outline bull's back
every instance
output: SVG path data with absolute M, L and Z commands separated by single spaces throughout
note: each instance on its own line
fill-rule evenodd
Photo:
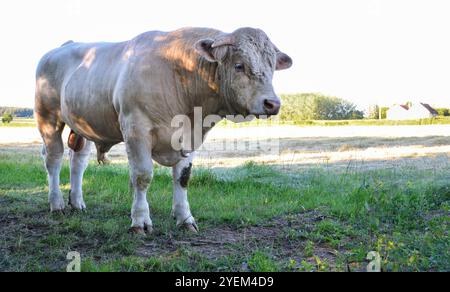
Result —
M 46 108 L 55 111 L 60 111 L 61 118 L 71 129 L 92 141 L 112 144 L 121 142 L 123 139 L 118 120 L 118 113 L 124 110 L 123 106 L 147 108 L 154 124 L 163 123 L 169 124 L 171 113 L 178 114 L 184 110 L 185 104 L 177 99 L 175 75 L 171 71 L 175 66 L 184 67 L 185 58 L 191 57 L 184 50 L 186 45 L 192 54 L 195 41 L 203 37 L 210 37 L 220 32 L 215 30 L 198 28 L 188 28 L 168 33 L 158 31 L 148 32 L 140 35 L 130 41 L 122 43 L 68 43 L 44 56 L 38 68 L 37 79 L 43 84 L 50 84 L 51 92 L 42 90 L 36 107 Z M 183 64 L 171 64 L 179 61 Z
M 43 57 L 37 69 L 37 80 L 36 111 L 58 113 L 58 117 L 73 130 L 91 140 L 99 142 L 116 143 L 120 142 L 121 136 L 117 120 L 117 115 L 112 104 L 112 97 L 114 93 L 114 88 L 123 65 L 120 61 L 124 46 L 124 43 L 97 43 L 87 44 L 70 42 L 50 52 Z

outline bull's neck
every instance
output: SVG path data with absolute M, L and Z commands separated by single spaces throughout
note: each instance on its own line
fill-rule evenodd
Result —
M 196 107 L 201 107 L 204 116 L 209 115 L 218 115 L 224 108 L 223 100 L 220 93 L 220 86 L 218 74 L 218 64 L 206 61 L 196 53 L 188 49 L 185 58 L 175 64 L 176 68 L 176 73 L 179 85 L 178 95 L 180 100 L 186 102 L 188 114 Z

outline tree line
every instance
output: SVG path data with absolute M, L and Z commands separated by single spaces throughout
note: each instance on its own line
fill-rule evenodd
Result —
M 387 107 L 372 106 L 365 112 L 358 109 L 354 103 L 338 97 L 324 95 L 319 93 L 304 93 L 300 94 L 282 95 L 283 106 L 280 115 L 280 120 L 290 122 L 314 120 L 355 120 L 367 118 L 368 119 L 386 119 L 386 114 L 389 108 Z M 0 116 L 2 116 L 4 122 L 11 122 L 13 117 L 22 118 L 33 118 L 33 109 L 29 108 L 9 107 L 0 107 Z M 439 116 L 450 117 L 450 109 L 446 108 L 436 108 Z
M 11 107 L 0 107 L 0 116 L 4 116 L 5 114 L 9 114 L 13 116 L 13 117 L 22 118 L 33 118 L 33 109 L 29 108 Z

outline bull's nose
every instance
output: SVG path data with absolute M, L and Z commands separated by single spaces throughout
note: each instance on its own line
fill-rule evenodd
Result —
M 265 99 L 264 102 L 264 108 L 267 114 L 272 115 L 276 115 L 278 114 L 280 110 L 281 104 L 279 100 L 269 99 Z

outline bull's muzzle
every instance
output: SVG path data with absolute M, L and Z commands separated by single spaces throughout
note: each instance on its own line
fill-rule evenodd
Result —
M 264 102 L 264 109 L 267 115 L 277 115 L 279 112 L 281 107 L 281 103 L 279 100 L 273 99 L 265 99 Z

